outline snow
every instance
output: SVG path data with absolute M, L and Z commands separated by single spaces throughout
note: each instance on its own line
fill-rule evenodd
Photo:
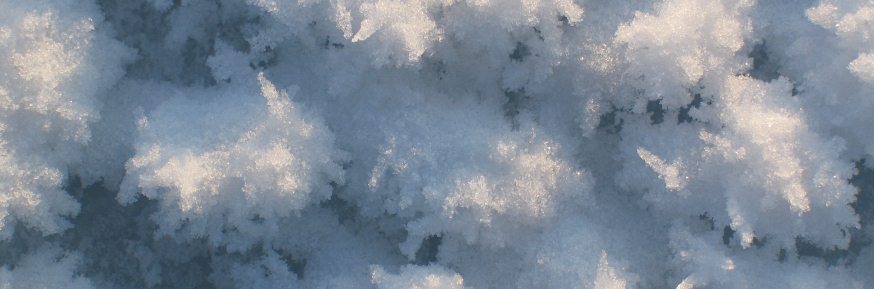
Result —
M 0 1 L 0 288 L 867 288 L 873 286 L 874 132 L 865 128 L 874 124 L 874 2 L 863 0 L 805 0 L 801 1 L 705 0 L 616 1 L 574 0 L 200 0 L 60 0 Z

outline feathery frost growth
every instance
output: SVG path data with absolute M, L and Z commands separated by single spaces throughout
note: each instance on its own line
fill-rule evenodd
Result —
M 647 1 L 557 0 L 81 0 L 0 1 L 0 288 L 834 288 L 874 287 L 874 131 L 874 47 L 874 2 L 867 0 L 669 0 Z

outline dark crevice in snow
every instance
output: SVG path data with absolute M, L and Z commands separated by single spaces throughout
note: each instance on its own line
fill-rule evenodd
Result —
M 532 27 L 532 29 L 535 33 L 535 34 L 540 41 L 546 40 L 545 39 L 542 32 L 539 28 L 535 26 L 536 27 Z
M 526 57 L 530 56 L 531 54 L 530 48 L 525 44 L 521 42 L 517 42 L 515 47 L 513 51 L 509 56 L 510 59 L 514 61 L 520 62 L 524 61 Z
M 699 220 L 703 221 L 711 231 L 714 230 L 715 230 L 715 223 L 712 217 L 711 218 L 707 212 L 702 213 L 704 214 L 699 215 Z
M 858 193 L 854 202 L 850 204 L 859 217 L 860 223 L 860 228 L 848 228 L 847 230 L 850 235 L 850 243 L 848 249 L 847 264 L 852 264 L 863 250 L 872 250 L 872 245 L 874 236 L 869 235 L 870 227 L 874 221 L 874 170 L 866 165 L 867 160 L 856 161 L 856 169 L 858 173 L 850 180 L 851 184 L 857 187 Z
M 703 99 L 699 93 L 695 93 L 693 96 L 693 100 L 690 104 L 680 108 L 677 119 L 677 123 L 690 123 L 694 121 L 694 118 L 690 115 L 690 111 L 694 108 L 700 108 Z
M 427 265 L 437 261 L 437 255 L 439 251 L 439 247 L 442 242 L 442 235 L 432 235 L 422 240 L 423 241 L 417 251 L 416 250 L 414 263 L 417 265 Z
M 20 222 L 16 222 L 14 229 L 14 233 L 13 237 L 7 240 L 0 241 L 0 267 L 6 266 L 12 270 L 22 257 L 27 253 L 35 251 L 46 243 L 48 242 L 43 236 L 42 232 L 36 229 L 27 226 Z
M 856 161 L 856 169 L 858 173 L 850 180 L 851 184 L 857 187 L 858 193 L 856 197 L 856 201 L 850 204 L 860 219 L 860 228 L 845 228 L 844 232 L 850 236 L 849 246 L 845 249 L 831 248 L 825 248 L 818 246 L 814 243 L 800 237 L 796 239 L 796 246 L 799 257 L 808 257 L 821 258 L 830 265 L 852 265 L 864 250 L 872 250 L 872 237 L 866 234 L 868 228 L 874 220 L 874 169 L 870 168 L 866 166 L 866 160 Z
M 127 76 L 135 78 L 168 81 L 190 86 L 211 86 L 217 84 L 207 63 L 207 59 L 214 54 L 217 41 L 221 41 L 242 52 L 247 52 L 251 49 L 246 39 L 247 27 L 255 25 L 258 18 L 237 7 L 242 3 L 212 0 L 196 2 L 196 4 L 183 5 L 175 4 L 164 11 L 158 10 L 149 1 L 97 0 L 108 22 L 115 28 L 117 39 L 126 45 L 137 50 L 138 56 L 137 60 L 127 66 Z M 181 31 L 182 24 L 199 23 L 196 27 L 189 31 Z M 193 12 L 197 8 L 205 11 Z M 233 3 L 230 7 L 223 3 Z
M 504 93 L 507 98 L 507 102 L 505 103 L 503 108 L 505 113 L 505 117 L 510 121 L 513 130 L 518 130 L 520 125 L 519 121 L 517 117 L 524 108 L 529 107 L 530 97 L 525 93 L 525 89 L 524 87 L 518 90 L 506 90 Z
M 722 237 L 722 241 L 725 246 L 731 248 L 734 242 L 735 246 L 736 244 L 735 236 L 736 230 L 732 229 L 730 225 L 725 225 L 723 229 Z M 754 237 L 752 240 L 751 245 L 757 248 L 761 248 L 765 246 L 767 242 L 767 238 L 763 237 Z
M 778 251 L 777 258 L 778 262 L 782 263 L 786 261 L 787 257 L 787 250 L 784 248 L 780 248 L 779 253 Z
M 75 229 L 65 231 L 64 234 L 49 236 L 46 240 L 59 242 L 65 250 L 82 253 L 82 274 L 92 280 L 100 288 L 165 288 L 214 288 L 207 278 L 212 271 L 210 258 L 205 242 L 200 240 L 184 243 L 179 243 L 166 237 L 156 238 L 154 234 L 157 226 L 150 217 L 157 209 L 157 201 L 141 200 L 127 206 L 120 205 L 115 197 L 117 192 L 106 189 L 101 182 L 82 188 L 78 178 L 72 178 L 67 186 L 69 191 L 80 186 L 81 193 L 75 194 L 81 205 L 81 211 L 72 221 Z
M 828 248 L 828 249 L 818 246 L 814 243 L 802 237 L 797 237 L 795 244 L 799 258 L 806 257 L 810 257 L 822 259 L 829 265 L 831 266 L 848 264 L 849 260 L 848 259 L 851 254 L 851 252 L 847 249 Z
M 250 68 L 257 70 L 263 70 L 267 68 L 275 65 L 278 61 L 275 51 L 272 46 L 265 46 L 265 51 L 262 58 L 257 60 L 250 64 Z
M 619 115 L 620 110 L 614 107 L 607 113 L 600 116 L 599 122 L 597 128 L 598 130 L 603 132 L 607 134 L 617 134 L 621 132 L 624 121 Z
M 860 218 L 860 223 L 863 230 L 874 223 L 874 168 L 869 167 L 867 164 L 867 160 L 856 162 L 856 168 L 858 172 L 850 181 L 851 184 L 857 187 L 858 191 L 855 202 L 851 203 L 851 205 Z
M 215 53 L 215 43 L 213 39 L 206 43 L 200 43 L 196 40 L 192 38 L 188 38 L 185 43 L 182 53 L 184 61 L 182 70 L 179 74 L 180 78 L 184 84 L 189 85 L 199 84 L 205 86 L 212 86 L 218 83 L 211 74 L 211 70 L 206 64 L 207 58 Z
M 331 194 L 333 195 L 327 200 L 321 203 L 321 207 L 329 209 L 335 213 L 340 224 L 347 224 L 351 222 L 354 222 L 358 213 L 358 208 L 357 208 L 345 200 L 339 197 L 335 194 Z
M 289 255 L 282 255 L 281 258 L 286 264 L 289 270 L 297 275 L 298 279 L 302 279 L 305 277 L 304 274 L 306 267 L 307 263 L 307 259 L 298 259 L 293 256 Z
M 652 100 L 647 103 L 646 113 L 650 114 L 651 125 L 652 123 L 653 125 L 662 123 L 664 120 L 666 110 L 661 106 L 661 100 Z
M 563 27 L 569 25 L 569 18 L 565 15 L 558 15 L 558 19 L 560 23 L 561 22 Z
M 748 71 L 749 75 L 756 79 L 768 82 L 772 80 L 776 79 L 780 76 L 778 72 L 779 68 L 778 64 L 772 61 L 771 60 L 768 54 L 766 43 L 764 40 L 755 45 L 748 56 L 753 59 L 753 65 L 752 70 Z
M 722 240 L 723 244 L 727 246 L 730 246 L 732 238 L 733 238 L 735 232 L 730 226 L 726 225 L 723 229 Z
M 332 42 L 330 38 L 330 36 L 326 36 L 323 44 L 323 48 L 326 49 L 334 48 L 335 49 L 341 49 L 345 47 L 346 46 L 342 43 L 336 42 Z

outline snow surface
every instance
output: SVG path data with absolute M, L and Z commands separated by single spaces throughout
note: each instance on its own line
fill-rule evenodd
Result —
M 874 33 L 874 2 L 867 0 L 661 0 L 657 1 L 545 0 L 0 0 L 0 288 L 819 288 L 872 288 L 874 283 L 874 132 Z

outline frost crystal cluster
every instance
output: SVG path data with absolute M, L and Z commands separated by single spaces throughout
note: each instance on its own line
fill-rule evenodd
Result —
M 874 129 L 874 26 L 874 3 L 870 0 L 629 0 L 0 0 L 0 288 L 450 288 L 874 288 Z

